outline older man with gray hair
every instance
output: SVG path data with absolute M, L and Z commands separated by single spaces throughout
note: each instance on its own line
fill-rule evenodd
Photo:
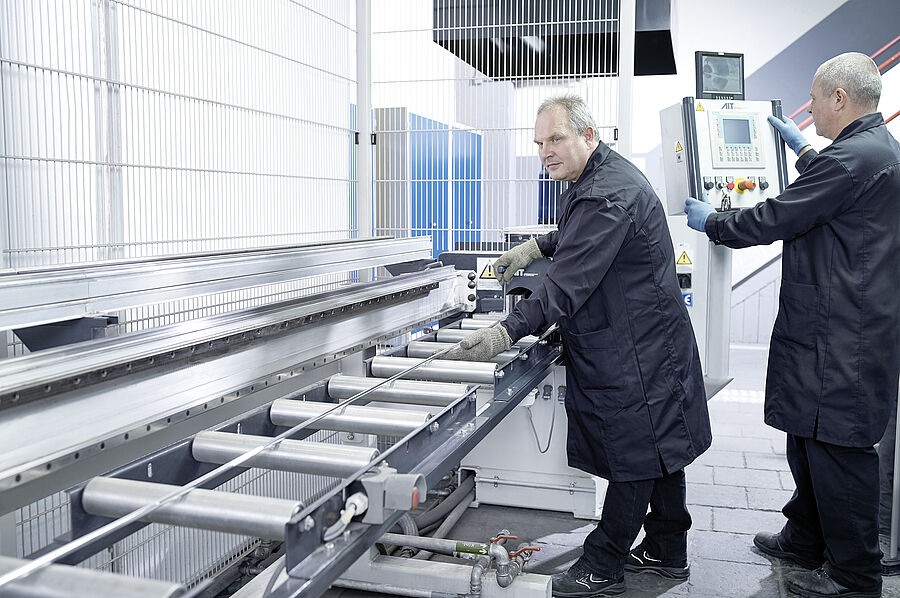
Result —
M 797 489 L 782 510 L 788 521 L 779 533 L 760 532 L 753 540 L 760 552 L 801 565 L 810 571 L 791 571 L 785 576 L 788 589 L 807 597 L 839 596 L 880 597 L 882 584 L 878 537 L 879 465 L 874 445 L 883 435 L 892 403 L 897 400 L 900 363 L 900 148 L 877 111 L 882 81 L 873 60 L 860 53 L 845 53 L 822 64 L 813 77 L 810 109 L 818 134 L 834 141 L 818 154 L 790 119 L 768 119 L 798 156 L 799 177 L 780 195 L 742 211 L 718 212 L 707 203 L 690 198 L 685 202 L 689 226 L 706 233 L 713 242 L 736 248 L 784 241 L 780 304 L 771 339 L 766 387 L 765 422 L 787 433 L 786 455 Z

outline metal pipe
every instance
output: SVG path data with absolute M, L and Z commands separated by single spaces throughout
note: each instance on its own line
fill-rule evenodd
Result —
M 349 476 L 376 458 L 380 452 L 373 448 L 339 445 L 286 439 L 255 456 L 245 463 L 249 466 L 285 471 L 342 477 Z M 221 464 L 270 441 L 270 437 L 208 431 L 197 433 L 192 443 L 192 456 L 199 462 Z
M 145 516 L 140 521 L 162 523 L 239 534 L 275 540 L 284 540 L 284 528 L 286 523 L 304 507 L 303 502 L 200 489 L 193 489 L 178 500 L 164 504 Z M 96 477 L 86 484 L 82 496 L 82 505 L 85 511 L 91 514 L 111 518 L 119 517 L 141 508 L 177 490 L 179 486 L 105 477 Z
M 457 504 L 444 521 L 434 532 L 430 537 L 437 538 L 444 538 L 456 524 L 465 512 L 475 497 L 474 489 L 461 501 Z M 428 560 L 434 553 L 424 550 L 417 553 L 413 558 L 415 560 Z
M 455 343 L 432 342 L 422 341 L 413 341 L 407 345 L 407 357 L 414 358 L 423 358 L 428 357 L 444 349 L 452 347 Z M 519 350 L 508 350 L 502 352 L 491 358 L 490 362 L 500 364 L 506 364 L 519 356 Z
M 94 598 L 98 596 L 107 596 L 119 598 L 176 598 L 187 594 L 184 586 L 170 582 L 138 578 L 65 565 L 51 565 L 27 577 L 18 579 L 3 587 L 1 595 L 5 598 Z M 0 574 L 18 569 L 29 562 L 26 560 L 0 556 Z
M 465 598 L 480 598 L 482 594 L 482 590 L 483 584 L 482 580 L 485 573 L 489 568 L 491 561 L 489 557 L 483 556 L 478 556 L 472 568 L 470 576 L 470 594 Z
M 419 536 L 409 536 L 401 534 L 386 533 L 382 535 L 380 542 L 393 545 L 414 547 L 452 556 L 467 554 L 484 555 L 488 554 L 490 550 L 489 544 Z
M 457 343 L 470 334 L 472 330 L 464 330 L 452 328 L 443 328 L 436 331 L 435 336 L 437 342 Z M 529 346 L 538 340 L 538 336 L 527 335 L 512 345 L 515 347 L 524 347 Z
M 464 384 L 455 384 L 408 380 L 395 380 L 368 394 L 365 400 L 379 401 L 403 404 L 412 404 L 445 407 L 469 391 L 469 386 Z M 330 378 L 327 384 L 327 390 L 329 397 L 340 400 L 349 398 L 380 383 L 382 379 L 340 375 L 335 375 Z
M 348 405 L 325 416 L 308 427 L 312 429 L 324 429 L 367 434 L 374 434 L 390 436 L 405 436 L 428 421 L 432 415 L 396 409 L 387 409 Z M 283 426 L 293 426 L 303 421 L 318 417 L 334 408 L 334 404 L 286 399 L 278 399 L 272 403 L 270 410 L 270 418 L 273 424 Z
M 436 359 L 430 363 L 405 374 L 405 378 L 432 380 L 442 382 L 465 382 L 483 384 L 494 384 L 495 376 L 498 371 L 497 365 L 493 363 L 463 361 L 441 360 Z M 371 362 L 371 371 L 374 377 L 388 377 L 418 364 L 422 360 L 411 358 L 375 356 Z

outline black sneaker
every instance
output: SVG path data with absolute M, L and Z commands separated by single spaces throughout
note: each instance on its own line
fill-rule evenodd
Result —
M 615 580 L 588 571 L 576 564 L 571 567 L 565 572 L 552 575 L 552 592 L 554 597 L 561 598 L 570 598 L 614 596 L 621 594 L 626 590 L 624 577 Z
M 651 557 L 643 547 L 644 546 L 640 545 L 636 547 L 627 555 L 624 568 L 626 572 L 639 573 L 646 572 L 655 574 L 670 579 L 682 580 L 687 579 L 690 575 L 690 569 L 685 560 L 678 563 L 664 561 Z
M 792 562 L 804 568 L 812 570 L 819 568 L 823 563 L 825 559 L 820 559 L 815 561 L 792 550 L 783 537 L 781 533 L 758 532 L 755 536 L 753 540 L 755 546 L 762 552 L 767 555 Z
M 825 569 L 820 567 L 814 571 L 791 571 L 785 574 L 786 585 L 789 590 L 806 598 L 828 598 L 832 597 L 847 598 L 880 598 L 882 594 L 882 584 L 866 589 L 852 589 L 844 586 L 832 578 Z

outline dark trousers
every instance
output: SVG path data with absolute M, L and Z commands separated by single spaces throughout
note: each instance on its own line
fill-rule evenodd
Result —
M 647 533 L 642 545 L 652 557 L 675 566 L 686 566 L 687 540 L 687 530 L 691 527 L 692 521 L 686 506 L 685 475 L 682 469 L 661 478 L 629 482 L 610 482 L 606 493 L 601 520 L 594 531 L 589 534 L 584 543 L 584 555 L 578 560 L 581 566 L 598 575 L 617 579 L 624 574 L 624 561 L 642 525 Z
M 833 579 L 844 585 L 858 590 L 881 585 L 881 569 L 877 527 L 879 490 L 878 471 L 878 458 L 874 448 L 843 447 L 787 434 L 787 458 L 796 486 L 794 494 L 782 510 L 788 520 L 782 532 L 788 543 L 803 556 L 814 561 L 825 561 L 825 568 Z

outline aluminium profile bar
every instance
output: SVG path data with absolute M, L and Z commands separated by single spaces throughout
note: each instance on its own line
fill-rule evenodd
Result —
M 0 330 L 15 329 L 78 318 L 93 313 L 105 313 L 157 303 L 178 300 L 332 273 L 349 271 L 430 258 L 432 249 L 427 237 L 393 238 L 373 238 L 249 250 L 179 255 L 148 259 L 122 260 L 18 270 L 0 271 Z

